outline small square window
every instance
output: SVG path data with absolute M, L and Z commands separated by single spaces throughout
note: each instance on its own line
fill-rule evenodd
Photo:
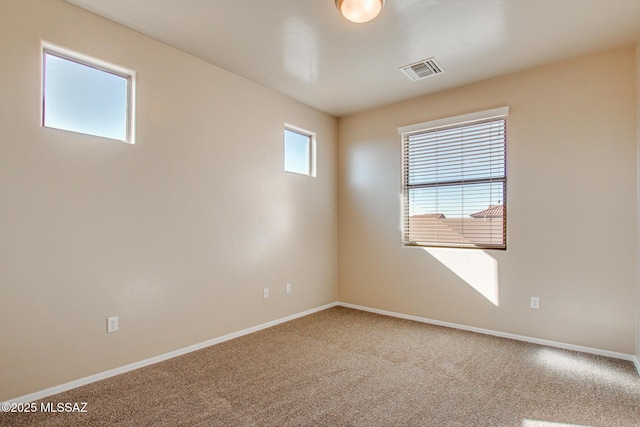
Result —
M 43 110 L 42 125 L 46 127 L 60 129 L 133 143 L 132 118 L 132 96 L 133 74 L 124 70 L 65 51 L 55 49 L 45 46 L 43 50 Z
M 290 127 L 285 127 L 284 132 L 284 171 L 291 172 L 310 176 L 314 176 L 314 134 L 298 129 L 294 129 Z

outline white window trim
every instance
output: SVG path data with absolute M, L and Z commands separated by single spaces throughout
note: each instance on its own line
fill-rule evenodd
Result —
M 477 121 L 488 120 L 494 118 L 503 117 L 506 119 L 510 110 L 509 106 L 495 108 L 456 116 L 447 117 L 415 124 L 398 127 L 398 132 L 401 136 L 403 141 L 406 136 L 414 133 L 421 133 L 436 128 L 459 124 L 461 125 Z M 404 211 L 405 207 L 404 197 L 405 187 L 403 182 L 401 187 L 401 211 L 402 209 L 400 229 L 404 235 L 405 231 L 404 219 L 405 217 Z M 434 247 L 438 247 L 437 245 L 431 246 L 406 244 L 403 237 L 402 247 L 405 248 L 419 247 L 417 248 Z M 505 238 L 503 247 L 495 248 L 480 246 L 482 250 L 493 249 L 497 249 L 506 250 L 507 242 Z M 462 246 L 448 245 L 443 245 L 442 248 L 455 248 L 462 249 Z M 464 247 L 464 249 L 475 249 L 472 247 Z M 403 166 L 403 177 L 405 172 Z M 506 168 L 505 170 L 505 180 L 506 178 Z M 505 227 L 506 225 L 506 217 L 505 219 Z
M 494 117 L 505 116 L 509 115 L 509 106 L 497 108 L 466 114 L 450 117 L 399 127 L 397 132 L 401 135 L 418 131 L 423 131 L 438 127 L 456 124 L 461 124 L 474 121 L 489 119 Z
M 316 133 L 307 130 L 297 126 L 289 124 L 285 122 L 284 125 L 284 130 L 288 130 L 302 135 L 308 136 L 310 140 L 310 145 L 309 174 L 305 174 L 296 172 L 288 171 L 285 170 L 285 172 L 304 176 L 316 177 Z M 286 154 L 284 151 L 284 143 L 283 146 L 283 164 L 284 162 L 284 158 Z
M 87 55 L 72 50 L 43 40 L 41 40 L 41 105 L 40 124 L 44 127 L 44 119 L 45 71 L 44 62 L 46 53 L 48 53 L 87 66 L 128 79 L 127 102 L 127 121 L 126 140 L 116 140 L 131 144 L 135 144 L 135 127 L 136 71 Z M 105 138 L 100 136 L 96 137 Z

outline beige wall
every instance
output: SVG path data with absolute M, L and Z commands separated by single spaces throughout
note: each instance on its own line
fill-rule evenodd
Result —
M 59 0 L 1 0 L 0 5 L 0 201 L 0 402 L 158 355 L 335 301 L 337 294 L 337 181 L 336 160 L 337 120 L 276 93 Z M 137 143 L 132 145 L 40 127 L 40 44 L 42 39 L 137 71 Z M 282 134 L 284 122 L 317 132 L 317 179 L 283 172 Z M 106 334 L 106 317 L 119 316 L 120 332 Z M 271 287 L 271 298 L 262 300 L 262 287 Z M 293 293 L 285 295 L 285 283 L 293 284 Z
M 635 50 L 630 48 L 586 57 L 349 116 L 340 120 L 339 177 L 339 301 L 471 326 L 629 354 L 635 353 L 636 249 L 636 139 Z M 402 248 L 400 242 L 401 147 L 397 127 L 507 105 L 511 108 L 508 123 L 508 247 L 507 251 L 482 251 L 440 250 L 431 254 L 420 248 Z M 540 297 L 540 310 L 529 309 L 530 296 Z M 488 283 L 485 279 L 493 274 L 499 280 Z M 491 303 L 494 294 L 498 297 L 498 306 Z M 474 280 L 464 281 L 472 270 Z

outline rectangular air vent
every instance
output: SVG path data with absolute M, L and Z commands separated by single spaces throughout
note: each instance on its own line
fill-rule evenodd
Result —
M 437 62 L 434 58 L 431 58 L 412 64 L 405 66 L 399 68 L 404 73 L 413 81 L 419 80 L 439 74 L 445 73 L 443 69 Z

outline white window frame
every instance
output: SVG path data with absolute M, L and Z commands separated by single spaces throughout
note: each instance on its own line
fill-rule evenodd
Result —
M 316 177 L 316 133 L 307 130 L 296 126 L 285 123 L 283 131 L 283 169 L 285 172 L 305 176 Z M 307 137 L 309 140 L 309 152 L 308 165 L 309 173 L 304 173 L 288 170 L 285 168 L 286 162 L 285 163 L 286 153 L 286 131 L 292 132 Z
M 509 111 L 509 106 L 497 108 L 405 126 L 398 128 L 398 132 L 402 137 L 402 192 L 403 197 L 402 210 L 402 242 L 404 246 L 491 249 L 506 249 L 506 235 L 507 213 L 506 203 L 507 183 L 506 150 L 507 137 L 506 132 L 506 122 Z M 441 176 L 434 181 L 427 177 L 432 176 L 437 171 L 430 168 L 431 160 L 423 164 L 418 169 L 425 182 L 410 184 L 411 166 L 409 148 L 412 138 L 418 137 L 419 152 L 423 153 L 427 150 L 435 150 L 425 159 L 434 159 L 438 157 L 438 148 L 426 148 L 441 146 L 431 136 L 424 140 L 429 134 L 434 135 L 438 132 L 457 127 L 461 129 L 494 120 L 503 121 L 504 127 L 502 142 L 502 155 L 496 159 L 502 159 L 502 176 L 480 178 L 467 181 L 467 178 L 455 178 L 451 181 L 443 181 Z M 438 189 L 453 185 L 462 189 L 479 184 L 489 184 L 493 182 L 503 184 L 501 206 L 488 206 L 485 212 L 493 212 L 490 208 L 501 211 L 502 225 L 502 243 L 496 243 L 493 234 L 496 229 L 489 228 L 489 237 L 483 242 L 479 236 L 484 236 L 486 224 L 481 227 L 474 221 L 479 218 L 486 220 L 491 216 L 482 217 L 473 215 L 472 219 L 464 219 L 468 222 L 451 227 L 456 222 L 443 216 L 438 216 L 439 212 L 427 212 L 424 217 L 413 217 L 410 212 L 412 204 L 410 197 L 410 191 L 421 187 Z M 446 167 L 451 171 L 450 154 L 445 160 Z M 434 238 L 421 241 L 417 238 L 426 236 Z M 424 162 L 421 158 L 415 161 Z M 411 218 L 415 221 L 412 227 Z M 477 229 L 479 234 L 473 235 Z M 496 141 L 493 135 L 491 141 Z M 433 141 L 425 145 L 426 141 Z M 462 195 L 462 200 L 467 199 Z M 439 230 L 444 230 L 444 235 Z M 456 231 L 456 227 L 462 227 Z M 458 217 L 460 221 L 464 218 Z M 416 234 L 411 235 L 410 231 Z
M 135 144 L 135 108 L 136 72 L 130 69 L 113 64 L 45 41 L 41 41 L 41 113 L 40 120 L 41 126 L 52 129 L 58 129 L 60 128 L 45 126 L 45 89 L 46 81 L 45 58 L 47 54 L 54 56 L 108 73 L 127 79 L 126 112 L 126 136 L 124 140 L 120 139 L 116 139 L 77 130 L 61 129 L 62 130 L 94 136 L 107 139 L 115 140 L 131 144 Z

